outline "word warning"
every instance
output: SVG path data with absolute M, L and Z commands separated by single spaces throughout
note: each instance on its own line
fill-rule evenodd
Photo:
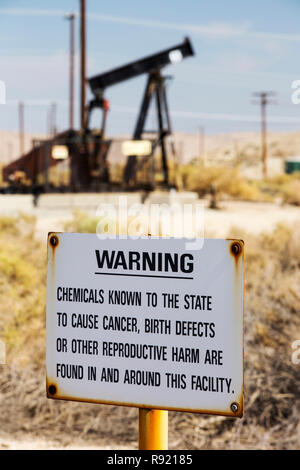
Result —
M 206 239 L 200 250 L 187 250 L 187 239 L 153 239 L 149 237 L 137 239 L 100 239 L 93 234 L 50 233 L 48 238 L 47 293 L 47 394 L 49 398 L 112 404 L 158 409 L 177 410 L 241 417 L 243 413 L 243 339 L 244 245 L 241 240 Z

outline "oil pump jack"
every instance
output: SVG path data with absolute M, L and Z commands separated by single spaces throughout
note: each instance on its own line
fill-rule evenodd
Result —
M 123 176 L 124 189 L 137 188 L 137 173 L 154 154 L 155 150 L 160 146 L 161 163 L 163 178 L 163 184 L 166 188 L 170 185 L 166 138 L 172 134 L 166 91 L 166 82 L 169 77 L 162 75 L 162 69 L 169 64 L 174 64 L 194 54 L 190 40 L 186 37 L 182 43 L 155 54 L 93 77 L 88 80 L 93 97 L 89 102 L 87 108 L 87 119 L 83 130 L 78 132 L 73 130 L 66 131 L 54 137 L 53 141 L 35 147 L 26 155 L 6 166 L 3 170 L 4 180 L 8 181 L 12 172 L 24 172 L 31 182 L 32 186 L 36 186 L 38 172 L 42 172 L 45 176 L 45 182 L 49 182 L 47 174 L 49 167 L 56 165 L 59 161 L 49 154 L 49 147 L 67 145 L 70 164 L 70 182 L 67 190 L 76 191 L 93 191 L 101 190 L 101 183 L 109 183 L 110 179 L 107 159 L 112 140 L 105 140 L 105 129 L 109 107 L 109 103 L 105 96 L 107 88 L 143 74 L 148 74 L 146 86 L 132 138 L 134 142 L 143 140 L 145 134 L 151 135 L 151 152 L 141 158 L 134 153 L 127 155 Z M 156 131 L 147 131 L 145 127 L 152 100 L 155 105 L 158 126 Z M 96 131 L 90 129 L 92 115 L 96 109 L 102 110 L 102 122 Z M 40 192 L 46 192 L 50 191 L 49 183 L 44 185 Z M 172 152 L 176 152 L 173 145 Z
M 163 76 L 161 72 L 164 67 L 170 64 L 179 62 L 183 59 L 194 54 L 189 38 L 185 38 L 184 42 L 173 47 L 153 55 L 91 78 L 88 80 L 91 90 L 96 98 L 89 104 L 88 115 L 90 115 L 94 107 L 98 106 L 103 108 L 104 124 L 107 111 L 107 102 L 104 98 L 104 92 L 107 87 L 114 85 L 138 76 L 142 74 L 148 74 L 147 82 L 134 132 L 132 137 L 134 141 L 141 140 L 146 132 L 145 125 L 151 102 L 154 98 L 155 99 L 158 127 L 152 149 L 152 156 L 157 146 L 160 146 L 161 152 L 164 185 L 168 187 L 169 181 L 168 163 L 165 139 L 172 133 L 166 93 L 166 81 L 168 77 Z M 137 155 L 129 155 L 127 161 L 124 171 L 124 182 L 128 185 L 136 183 L 136 173 L 144 163 L 145 159 L 138 165 Z

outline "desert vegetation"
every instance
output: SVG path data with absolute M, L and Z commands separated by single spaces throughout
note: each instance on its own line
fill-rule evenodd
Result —
M 208 197 L 212 192 L 216 193 L 218 200 L 229 199 L 262 202 L 277 202 L 284 204 L 300 205 L 300 173 L 296 172 L 292 174 L 281 174 L 262 180 L 248 179 L 240 172 L 238 166 L 231 168 L 227 166 L 218 165 L 206 166 L 201 166 L 194 164 L 189 164 L 181 167 L 182 180 L 184 189 L 190 191 L 194 191 L 202 198 Z

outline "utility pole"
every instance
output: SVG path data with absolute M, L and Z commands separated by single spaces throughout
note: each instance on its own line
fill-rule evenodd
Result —
M 56 124 L 57 109 L 57 105 L 56 103 L 52 103 L 50 113 L 50 134 L 53 138 L 55 136 L 57 131 Z
M 52 137 L 51 132 L 51 117 L 52 111 L 51 106 L 48 110 L 47 108 L 46 121 L 46 130 L 47 138 L 48 138 Z
M 70 129 L 74 129 L 74 70 L 75 42 L 75 31 L 74 27 L 75 19 L 75 13 L 71 13 L 64 16 L 66 20 L 70 21 L 70 70 L 69 101 L 69 125 Z
M 81 92 L 81 129 L 83 130 L 86 125 L 86 0 L 80 0 L 80 32 L 81 54 L 81 86 L 80 84 Z
M 259 98 L 259 101 L 256 101 L 255 104 L 260 104 L 261 108 L 261 154 L 262 162 L 263 178 L 266 179 L 267 177 L 267 134 L 266 111 L 266 106 L 269 104 L 274 104 L 274 101 L 270 100 L 269 101 L 269 97 L 277 95 L 275 92 L 270 91 L 268 92 L 257 92 L 253 93 L 253 97 Z
M 12 144 L 11 142 L 7 142 L 7 163 L 10 163 L 13 159 L 12 154 L 13 156 L 13 149 Z
M 24 104 L 23 102 L 19 102 L 19 136 L 20 148 L 20 152 L 21 156 L 23 156 L 25 152 L 24 143 Z
M 47 112 L 47 123 L 46 121 L 47 133 L 49 138 L 53 138 L 56 134 L 57 132 L 56 123 L 57 109 L 57 105 L 56 103 L 52 103 L 49 108 Z

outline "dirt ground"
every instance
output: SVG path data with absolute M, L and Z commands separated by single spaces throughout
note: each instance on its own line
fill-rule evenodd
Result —
M 291 224 L 298 222 L 300 219 L 300 208 L 295 206 L 274 203 L 239 201 L 221 201 L 217 210 L 208 209 L 208 202 L 205 200 L 197 200 L 196 202 L 203 205 L 205 209 L 204 220 L 205 234 L 214 234 L 214 236 L 222 237 L 226 236 L 232 227 L 236 227 L 253 234 L 258 234 L 262 232 L 271 232 L 277 224 L 281 222 Z M 51 203 L 51 199 L 47 204 L 47 206 L 34 208 L 32 204 L 32 196 L 2 196 L 0 199 L 0 215 L 12 215 L 17 216 L 19 212 L 37 217 L 36 218 L 36 227 L 35 236 L 41 240 L 45 240 L 49 231 L 63 231 L 66 221 L 71 220 L 75 209 L 74 205 L 69 207 L 62 204 Z M 78 208 L 91 216 L 95 216 L 97 204 L 94 208 L 80 207 Z M 64 195 L 59 197 L 63 199 Z
M 284 206 L 272 203 L 247 202 L 237 201 L 224 201 L 219 203 L 219 209 L 215 210 L 209 209 L 206 201 L 198 201 L 205 206 L 204 219 L 204 234 L 207 236 L 226 237 L 232 227 L 237 227 L 242 230 L 254 234 L 258 234 L 264 232 L 271 232 L 279 222 L 290 224 L 297 223 L 300 219 L 300 208 L 287 205 Z M 37 218 L 36 229 L 36 236 L 45 241 L 49 231 L 63 231 L 66 220 L 72 219 L 72 211 L 67 211 L 58 215 L 53 214 L 53 212 L 42 210 L 34 212 Z M 89 214 L 94 215 L 93 210 Z
M 18 439 L 7 436 L 0 434 L 0 450 L 87 450 L 85 451 L 94 450 L 111 450 L 113 447 L 107 446 L 101 446 L 94 444 L 88 445 L 83 441 L 77 440 L 73 444 L 69 444 L 63 445 L 61 443 L 45 439 L 34 438 L 34 437 L 26 439 L 22 438 Z M 119 446 L 114 446 L 113 450 L 136 450 L 136 447 L 126 447 L 121 445 Z

